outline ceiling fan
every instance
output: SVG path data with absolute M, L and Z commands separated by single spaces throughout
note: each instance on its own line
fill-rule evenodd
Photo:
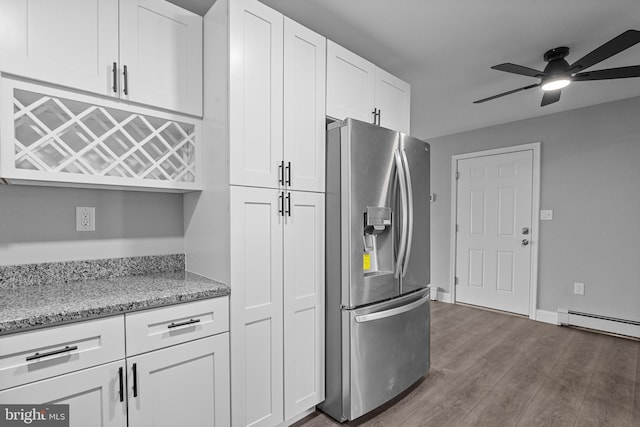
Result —
M 540 86 L 544 93 L 540 106 L 545 106 L 559 101 L 562 88 L 575 81 L 601 80 L 640 77 L 640 65 L 582 72 L 594 65 L 627 49 L 640 42 L 640 31 L 630 29 L 602 45 L 570 65 L 564 58 L 569 54 L 569 47 L 559 47 L 547 51 L 544 55 L 544 61 L 548 62 L 543 71 L 511 63 L 505 63 L 493 66 L 492 69 L 540 79 L 540 82 L 475 101 L 474 103 L 481 103 L 511 94 Z

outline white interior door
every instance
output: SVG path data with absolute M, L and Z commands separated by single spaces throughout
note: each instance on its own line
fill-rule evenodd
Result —
M 231 332 L 232 421 L 234 426 L 272 426 L 283 422 L 283 275 L 283 218 L 279 212 L 282 208 L 279 196 L 283 193 L 273 189 L 232 186 L 230 192 L 230 242 L 231 260 L 230 281 L 234 290 L 230 298 Z
M 324 194 L 305 192 L 288 192 L 287 205 L 291 215 L 286 217 L 286 224 L 284 228 L 284 338 L 285 390 L 285 419 L 290 419 L 324 400 L 324 275 L 325 271 L 324 260 Z
M 113 71 L 113 64 L 118 62 L 118 0 L 1 0 L 0 5 L 0 71 L 101 94 L 118 96 L 118 87 L 114 92 Z
M 456 301 L 522 314 L 529 315 L 530 299 L 532 202 L 532 178 L 533 150 L 522 151 L 458 160 L 457 165 L 458 176 L 457 183 L 456 288 Z
M 289 163 L 287 173 L 289 180 L 288 189 L 323 192 L 325 184 L 325 132 L 326 42 L 326 38 L 285 17 L 284 34 L 284 159 Z

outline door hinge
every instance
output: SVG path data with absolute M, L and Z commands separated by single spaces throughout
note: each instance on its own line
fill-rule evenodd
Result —
M 459 284 L 459 280 L 457 276 L 455 276 L 454 279 L 454 284 L 457 285 Z
M 455 231 L 456 233 L 459 232 L 459 226 L 457 223 L 455 226 Z
M 458 180 L 460 175 L 459 176 L 459 172 L 457 170 L 455 173 L 455 179 Z

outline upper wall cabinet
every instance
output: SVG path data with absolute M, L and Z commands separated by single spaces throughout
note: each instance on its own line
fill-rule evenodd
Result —
M 230 79 L 230 184 L 320 192 L 324 192 L 325 100 L 325 79 L 326 39 L 258 2 L 232 1 L 230 13 L 230 50 L 231 54 Z
M 410 133 L 410 85 L 355 54 L 331 41 L 327 41 L 327 104 L 326 108 L 327 116 L 341 120 L 349 117 L 407 133 Z
M 197 116 L 202 116 L 202 21 L 201 17 L 163 0 L 63 0 L 53 2 L 49 0 L 3 0 L 0 4 L 0 71 L 59 85 Z

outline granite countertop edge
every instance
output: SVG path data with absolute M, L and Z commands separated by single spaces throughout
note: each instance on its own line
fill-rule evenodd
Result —
M 231 295 L 229 286 L 221 282 L 203 277 L 186 271 L 178 272 L 131 276 L 71 283 L 63 283 L 56 285 L 32 286 L 12 292 L 5 304 L 0 304 L 0 336 L 70 323 L 100 318 L 206 299 Z M 48 302 L 36 307 L 32 304 L 25 302 L 43 296 L 53 298 L 53 302 Z M 65 294 L 74 294 L 74 301 L 65 301 Z

